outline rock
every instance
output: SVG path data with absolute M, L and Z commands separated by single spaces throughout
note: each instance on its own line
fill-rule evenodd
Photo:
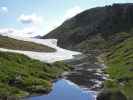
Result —
M 105 90 L 103 91 L 98 95 L 96 100 L 127 100 L 126 96 L 122 93 L 119 91 L 115 91 Z

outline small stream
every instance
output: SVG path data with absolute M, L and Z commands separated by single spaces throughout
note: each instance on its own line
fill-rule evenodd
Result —
M 38 96 L 34 96 L 27 99 L 28 100 L 96 100 L 96 95 L 100 90 L 102 88 L 102 84 L 103 82 L 106 78 L 104 74 L 103 73 L 104 66 L 102 64 L 98 63 L 96 56 L 96 53 L 89 53 L 91 54 L 80 55 L 76 55 L 74 59 L 68 60 L 65 61 L 65 62 L 73 67 L 73 70 L 69 72 L 66 72 L 61 75 L 61 79 L 57 80 L 54 84 L 53 82 L 53 88 L 51 92 L 47 95 Z
M 99 91 L 103 88 L 103 84 L 104 80 L 108 79 L 107 78 L 107 76 L 108 75 L 104 74 L 104 70 L 105 66 L 99 62 L 97 58 L 97 55 L 94 51 L 93 53 L 82 55 L 77 55 L 76 54 L 75 59 L 64 61 L 68 64 L 71 65 L 74 69 L 72 71 L 63 73 L 62 77 L 73 82 L 81 87 L 81 88 L 91 90 L 98 92 Z

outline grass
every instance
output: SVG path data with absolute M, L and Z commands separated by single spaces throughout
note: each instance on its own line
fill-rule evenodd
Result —
M 102 50 L 100 49 L 105 49 L 107 45 L 107 42 L 103 39 L 99 38 L 101 39 L 97 38 L 96 39 L 88 40 L 86 40 L 80 43 L 77 47 L 78 48 L 80 48 L 83 52 L 87 50 L 94 50 L 98 49 Z
M 18 97 L 23 97 L 32 94 L 37 94 L 46 93 L 50 91 L 52 86 L 52 80 L 54 79 L 64 71 L 70 69 L 70 67 L 62 62 L 56 62 L 52 64 L 44 63 L 37 60 L 31 59 L 28 57 L 24 55 L 15 53 L 4 52 L 0 52 L 0 99 L 4 96 L 13 97 L 11 96 Z
M 4 36 L 1 36 L 0 34 L 0 48 L 4 48 L 16 50 L 32 51 L 43 52 L 54 52 L 57 51 L 53 48 L 43 45 L 31 42 L 18 40 Z
M 131 37 L 127 39 L 119 44 L 116 45 L 111 47 L 110 51 L 107 55 L 106 57 L 106 61 L 105 61 L 108 67 L 106 70 L 106 72 L 110 75 L 110 79 L 112 79 L 107 81 L 105 83 L 105 88 L 111 89 L 112 91 L 119 90 L 124 94 L 127 96 L 128 100 L 133 100 L 133 37 Z

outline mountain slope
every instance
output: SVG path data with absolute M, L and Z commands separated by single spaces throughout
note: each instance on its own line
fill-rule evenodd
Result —
M 48 91 L 51 90 L 52 84 L 52 80 L 54 79 L 64 71 L 69 69 L 71 68 L 62 62 L 56 62 L 52 64 L 44 63 L 37 60 L 35 60 L 31 59 L 24 55 L 20 54 L 5 52 L 0 52 L 0 99 L 3 100 L 17 100 L 14 98 L 28 96 L 32 94 L 38 94 L 50 92 Z
M 75 47 L 85 40 L 93 40 L 97 39 L 97 37 L 102 39 L 103 40 L 107 41 L 110 40 L 114 42 L 117 42 L 123 40 L 123 38 L 119 37 L 120 36 L 115 33 L 126 32 L 130 33 L 129 31 L 132 30 L 133 26 L 133 5 L 132 3 L 130 4 L 115 4 L 111 6 L 99 7 L 90 9 L 85 11 L 70 19 L 66 21 L 60 26 L 54 30 L 49 33 L 45 36 L 42 38 L 54 38 L 58 39 L 58 45 L 64 48 L 71 48 Z M 129 34 L 131 35 L 133 33 Z
M 45 45 L 35 43 L 31 42 L 18 40 L 8 37 L 0 35 L 0 48 L 4 48 L 8 49 L 19 50 L 29 51 L 44 52 L 54 52 L 57 51 L 53 48 L 49 47 Z
M 132 37 L 130 38 L 129 38 L 125 40 L 119 44 L 115 45 L 111 47 L 108 53 L 105 57 L 105 62 L 108 67 L 106 70 L 106 71 L 109 75 L 109 81 L 108 79 L 105 83 L 105 88 L 110 90 L 114 92 L 114 91 L 119 90 L 125 95 L 127 96 L 128 100 L 132 100 L 133 98 L 133 37 Z
M 104 91 L 101 93 L 101 96 L 98 96 L 98 100 L 118 100 L 117 96 L 118 97 L 121 97 L 121 95 L 124 95 L 121 100 L 133 100 L 133 72 L 132 74 L 133 68 L 133 6 L 132 2 L 127 4 L 115 4 L 111 6 L 99 7 L 90 9 L 85 11 L 70 19 L 66 21 L 60 26 L 42 38 L 56 38 L 60 41 L 58 41 L 58 45 L 64 48 L 79 50 L 80 50 L 86 53 L 90 53 L 89 49 L 93 50 L 104 51 L 105 52 L 101 52 L 106 56 L 104 60 L 107 67 L 106 71 L 109 75 L 109 79 L 105 82 L 103 90 L 108 90 L 110 92 L 106 94 L 106 91 L 104 96 Z

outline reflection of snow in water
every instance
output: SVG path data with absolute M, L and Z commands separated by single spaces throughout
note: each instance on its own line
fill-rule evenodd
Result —
M 32 97 L 27 100 L 96 100 L 96 92 L 92 91 L 86 90 L 81 89 L 80 87 L 73 83 L 67 80 L 63 79 L 60 79 L 62 80 L 58 80 L 57 83 L 56 81 L 53 87 L 53 90 L 47 95 Z
M 11 37 L 12 38 L 19 39 L 17 40 L 29 41 L 40 44 L 46 45 L 48 46 L 56 49 L 56 52 L 49 52 L 51 53 L 43 52 L 38 52 L 26 51 L 16 50 L 12 50 L 8 49 L 0 48 L 1 51 L 6 51 L 20 53 L 24 54 L 32 58 L 37 59 L 41 61 L 51 63 L 57 61 L 69 59 L 72 59 L 73 57 L 73 55 L 81 54 L 78 52 L 72 51 L 64 49 L 61 48 L 57 46 L 57 40 L 55 39 L 40 39 L 32 38 L 24 37 L 20 37 L 12 35 L 6 34 L 4 35 L 3 33 L 2 35 Z

